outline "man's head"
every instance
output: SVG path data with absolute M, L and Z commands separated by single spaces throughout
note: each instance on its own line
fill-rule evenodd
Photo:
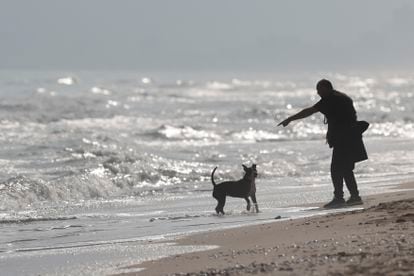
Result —
M 333 88 L 332 84 L 329 80 L 323 79 L 318 82 L 316 87 L 318 95 L 322 98 L 323 98 L 331 94 L 333 90 Z

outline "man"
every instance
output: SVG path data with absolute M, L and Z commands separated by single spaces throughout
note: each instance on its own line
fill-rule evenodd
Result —
M 362 139 L 362 133 L 367 129 L 369 124 L 366 122 L 357 122 L 357 116 L 352 99 L 345 94 L 334 90 L 330 81 L 323 79 L 317 83 L 316 90 L 321 100 L 313 106 L 306 108 L 278 124 L 278 126 L 282 125 L 285 127 L 292 121 L 305 118 L 319 111 L 325 115 L 325 124 L 327 120 L 328 128 L 326 138 L 329 145 L 333 149 L 331 165 L 331 176 L 334 188 L 334 197 L 332 201 L 324 205 L 325 208 L 335 208 L 344 206 L 345 204 L 352 205 L 363 204 L 358 189 L 353 170 L 356 162 L 362 161 L 368 159 L 368 157 Z M 351 196 L 345 203 L 343 189 L 343 184 L 344 180 Z

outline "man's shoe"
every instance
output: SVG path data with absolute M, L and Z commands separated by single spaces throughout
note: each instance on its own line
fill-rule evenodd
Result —
M 334 198 L 333 200 L 323 206 L 325 208 L 340 208 L 345 206 L 346 204 L 344 199 L 342 198 Z
M 357 205 L 362 205 L 363 203 L 363 202 L 360 196 L 351 196 L 346 202 L 346 204 L 350 206 Z

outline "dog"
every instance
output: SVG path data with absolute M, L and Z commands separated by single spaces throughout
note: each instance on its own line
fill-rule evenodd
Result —
M 259 210 L 256 198 L 256 190 L 255 179 L 257 176 L 256 164 L 254 164 L 250 167 L 242 165 L 245 172 L 243 178 L 237 181 L 227 181 L 217 184 L 215 183 L 214 178 L 214 174 L 217 168 L 217 167 L 214 168 L 211 175 L 211 180 L 214 188 L 213 191 L 213 196 L 218 202 L 215 210 L 217 214 L 225 214 L 223 209 L 226 201 L 226 196 L 237 197 L 246 199 L 247 205 L 247 209 L 249 212 L 251 205 L 249 198 L 250 196 L 254 204 L 256 212 L 259 212 Z

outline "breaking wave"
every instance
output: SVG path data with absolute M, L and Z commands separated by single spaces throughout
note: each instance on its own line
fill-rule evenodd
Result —
M 152 136 L 156 138 L 160 138 L 170 140 L 207 140 L 205 139 L 212 140 L 222 140 L 221 136 L 212 131 L 202 130 L 204 129 L 198 129 L 188 126 L 179 126 L 163 125 L 154 131 L 147 133 L 147 135 Z

